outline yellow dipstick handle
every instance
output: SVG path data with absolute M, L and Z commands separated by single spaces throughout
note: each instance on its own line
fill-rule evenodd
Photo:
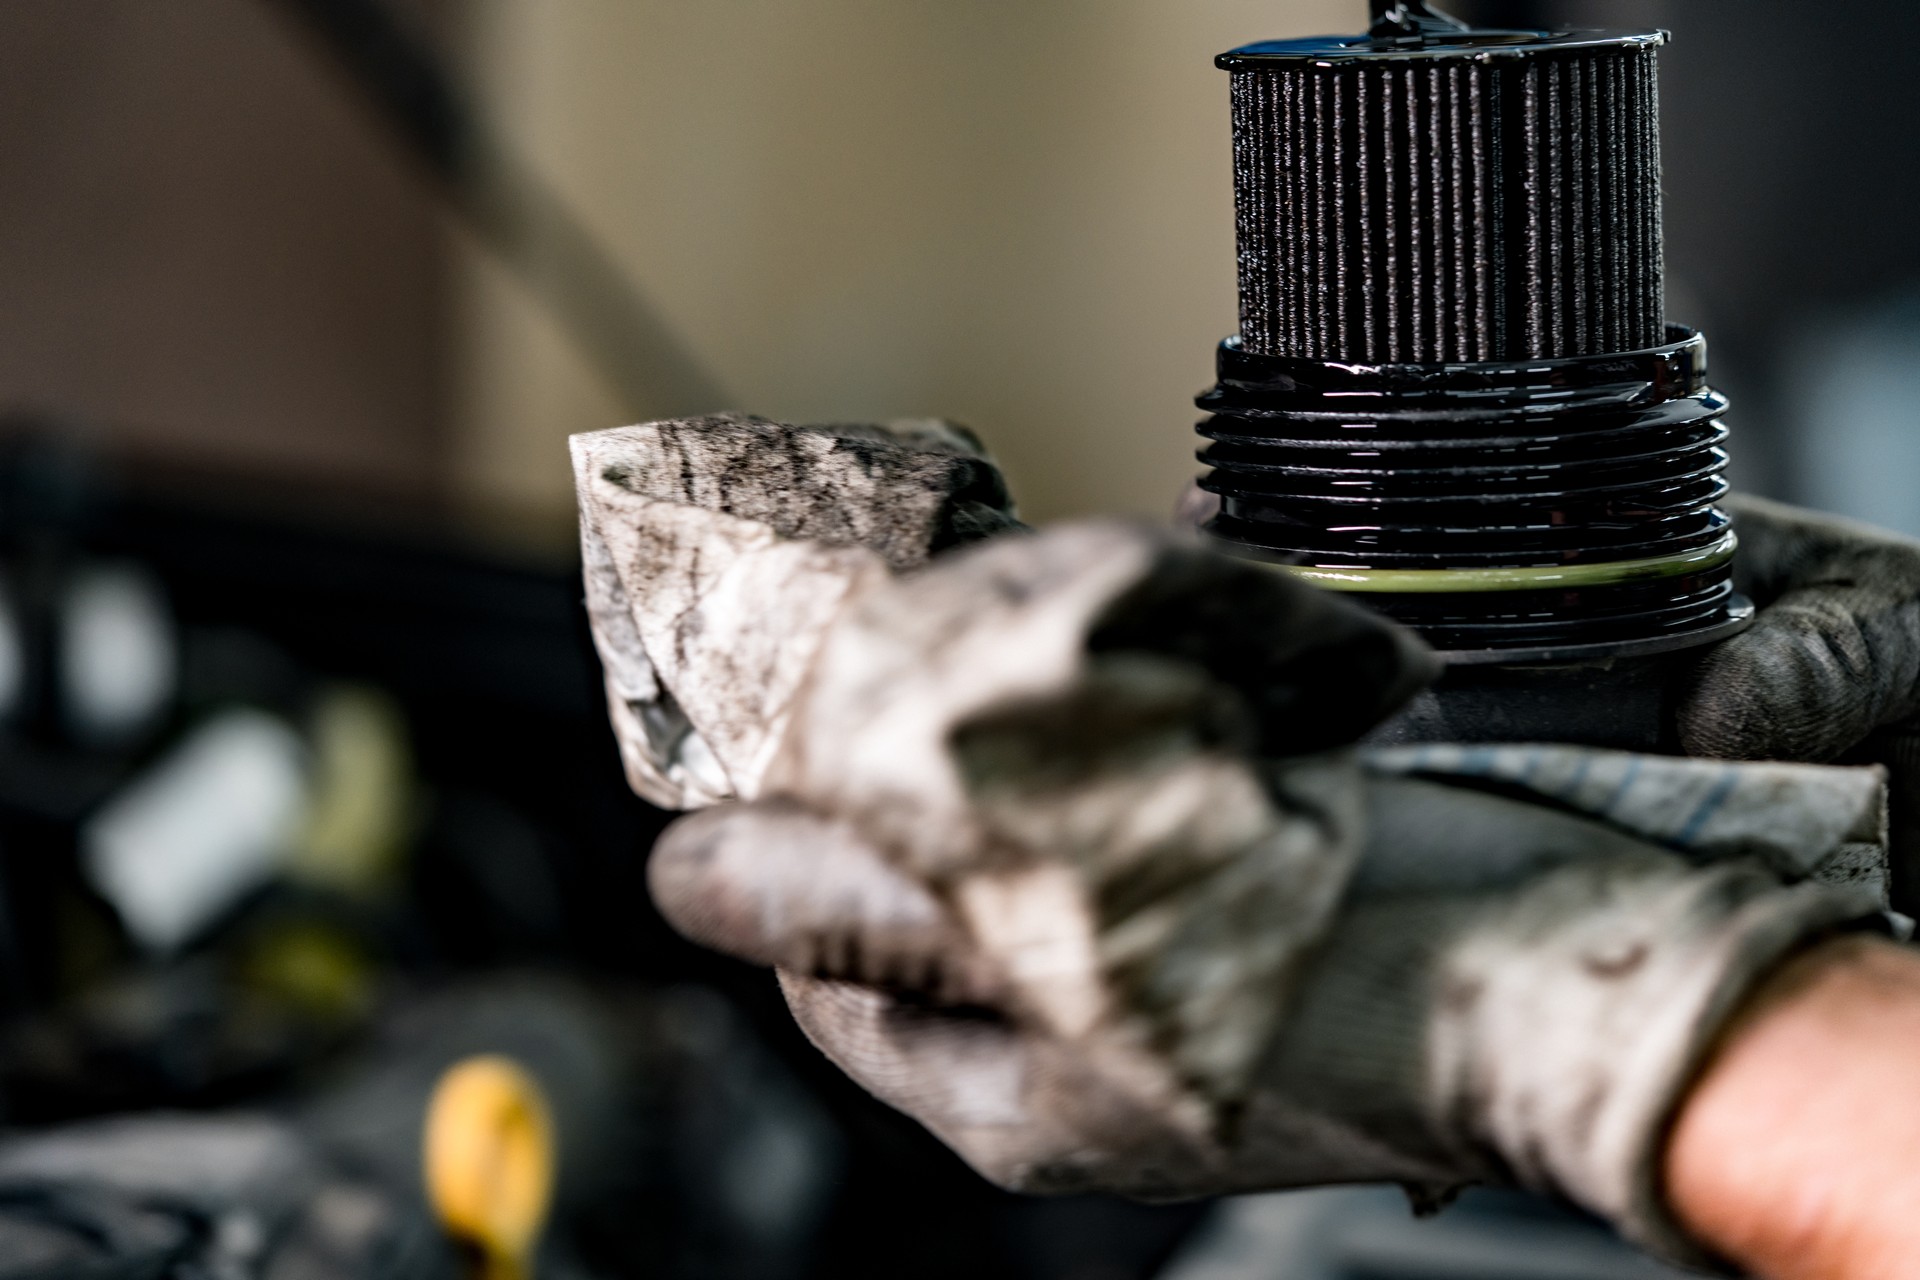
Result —
M 480 1257 L 480 1280 L 529 1280 L 533 1255 L 549 1208 L 555 1173 L 555 1145 L 549 1109 L 540 1087 L 529 1073 L 509 1059 L 495 1054 L 467 1058 L 447 1070 L 437 1083 L 427 1110 L 422 1153 L 427 1192 L 438 1221 L 451 1237 L 474 1248 Z

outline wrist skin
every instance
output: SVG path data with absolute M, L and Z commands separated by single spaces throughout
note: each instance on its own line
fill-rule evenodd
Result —
M 1764 1280 L 1887 1280 L 1920 1274 L 1920 952 L 1878 939 L 1850 936 L 1823 942 L 1787 962 L 1760 987 L 1731 1026 L 1677 1115 L 1663 1160 L 1667 1198 L 1676 1217 L 1704 1244 Z

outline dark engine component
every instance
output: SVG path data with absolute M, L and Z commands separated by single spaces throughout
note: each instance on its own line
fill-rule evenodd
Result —
M 1664 321 L 1656 57 L 1664 32 L 1475 31 L 1415 3 L 1375 1 L 1371 34 L 1254 44 L 1220 56 L 1232 82 L 1241 327 L 1218 351 L 1219 384 L 1200 398 L 1207 487 L 1221 502 L 1208 530 L 1231 550 L 1357 597 L 1417 630 L 1459 664 L 1583 660 L 1690 647 L 1745 626 L 1752 610 L 1732 592 L 1733 536 L 1716 503 L 1725 493 L 1725 400 L 1707 387 L 1705 339 Z

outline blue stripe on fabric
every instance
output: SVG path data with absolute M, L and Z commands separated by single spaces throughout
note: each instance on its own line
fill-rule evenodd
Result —
M 1725 804 L 1738 783 L 1738 774 L 1733 768 L 1726 768 L 1675 838 L 1676 842 L 1682 846 L 1691 847 L 1706 825 Z
M 1525 758 L 1524 764 L 1518 776 L 1518 781 L 1522 784 L 1531 784 L 1533 778 L 1542 762 L 1544 753 L 1538 746 L 1528 748 Z
M 1604 817 L 1610 816 L 1613 810 L 1625 797 L 1640 773 L 1643 765 L 1642 757 L 1635 755 L 1630 757 L 1622 776 L 1614 791 L 1597 812 L 1597 816 Z

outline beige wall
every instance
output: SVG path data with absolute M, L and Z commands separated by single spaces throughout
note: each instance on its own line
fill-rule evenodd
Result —
M 507 132 L 579 209 L 729 390 L 734 407 L 801 420 L 941 414 L 975 425 L 1005 461 L 1027 514 L 1042 519 L 1103 509 L 1163 514 L 1193 467 L 1192 395 L 1209 381 L 1211 346 L 1235 326 L 1226 85 L 1211 56 L 1246 40 L 1364 26 L 1360 0 L 472 0 L 474 73 Z M 617 405 L 514 283 L 470 249 L 460 284 L 463 316 L 452 461 L 464 492 L 487 505 L 563 512 L 570 504 L 563 437 L 647 415 L 648 405 Z
M 414 496 L 430 492 L 442 440 L 443 227 L 427 186 L 294 24 L 260 0 L 66 0 L 0 5 L 0 432 L 65 424 L 108 450 L 318 486 L 367 487 Z

